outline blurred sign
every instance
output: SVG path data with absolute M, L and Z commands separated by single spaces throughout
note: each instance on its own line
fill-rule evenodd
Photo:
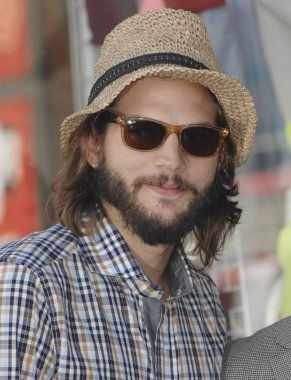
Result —
M 32 106 L 28 98 L 19 98 L 0 102 L 0 210 L 0 243 L 20 237 L 39 228 L 38 203 L 38 194 L 37 173 L 34 165 L 33 154 L 34 148 L 33 144 L 32 117 Z
M 223 0 L 195 0 L 197 1 L 189 0 L 165 0 L 165 5 L 170 8 L 183 9 L 192 11 L 197 13 L 205 10 L 224 5 L 225 1 Z
M 0 3 L 0 63 L 0 81 L 12 79 L 26 75 L 28 73 L 30 64 L 29 55 L 28 16 L 28 7 L 27 0 L 1 0 Z
M 115 1 L 117 0 L 86 0 L 86 4 L 87 10 L 88 20 L 92 35 L 91 42 L 96 45 L 101 45 L 106 35 L 119 23 L 126 18 L 136 13 L 137 9 L 135 1 L 129 0 Z

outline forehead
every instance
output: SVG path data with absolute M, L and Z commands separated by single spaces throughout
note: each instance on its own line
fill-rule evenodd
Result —
M 199 83 L 195 82 L 187 81 L 183 79 L 170 78 L 148 77 L 144 77 L 133 82 L 124 89 L 118 97 L 117 101 L 118 101 L 129 96 L 129 94 L 133 94 L 146 95 L 145 91 L 149 92 L 156 91 L 161 91 L 165 90 L 170 92 L 175 92 L 188 94 L 192 93 L 197 96 L 204 96 L 208 98 L 210 93 L 209 89 Z
M 123 91 L 114 104 L 114 108 L 124 113 L 146 116 L 154 118 L 164 117 L 167 119 L 159 119 L 175 123 L 194 122 L 195 117 L 202 117 L 203 121 L 207 121 L 211 122 L 216 116 L 217 112 L 217 103 L 214 102 L 209 90 L 205 87 L 198 83 L 179 79 L 150 77 L 145 77 L 134 82 Z

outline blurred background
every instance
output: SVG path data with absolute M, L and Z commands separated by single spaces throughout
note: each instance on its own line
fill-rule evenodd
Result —
M 187 9 L 200 14 L 204 19 L 218 59 L 224 72 L 241 80 L 250 90 L 254 98 L 258 113 L 258 130 L 252 154 L 247 164 L 237 172 L 240 183 L 240 204 L 244 211 L 240 224 L 228 242 L 218 261 L 209 271 L 218 287 L 227 318 L 229 338 L 248 335 L 265 326 L 291 313 L 291 74 L 291 1 L 284 0 L 99 0 L 1 0 L 0 6 L 0 243 L 5 243 L 34 231 L 48 227 L 52 222 L 46 217 L 45 208 L 51 182 L 61 164 L 59 145 L 59 126 L 66 116 L 86 104 L 91 85 L 93 66 L 100 53 L 100 48 L 106 34 L 121 20 L 135 13 L 163 7 Z

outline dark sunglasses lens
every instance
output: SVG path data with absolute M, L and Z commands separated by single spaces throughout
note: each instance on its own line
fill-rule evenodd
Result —
M 181 134 L 181 143 L 185 151 L 191 155 L 199 157 L 207 157 L 213 155 L 216 151 L 218 147 L 220 139 L 220 135 L 219 131 L 214 129 L 203 126 L 196 126 L 194 127 L 190 127 L 183 130 Z
M 129 119 L 124 129 L 124 141 L 129 147 L 140 150 L 149 150 L 157 148 L 162 142 L 165 135 L 165 130 L 163 126 L 158 123 L 149 120 L 135 119 Z

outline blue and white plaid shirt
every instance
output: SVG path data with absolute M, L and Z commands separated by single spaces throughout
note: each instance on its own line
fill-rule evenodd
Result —
M 162 290 L 151 282 L 140 269 L 121 236 L 113 226 L 106 222 L 93 237 L 77 237 L 59 223 L 46 231 L 35 233 L 2 247 L 0 251 L 0 379 L 120 379 L 124 380 L 183 379 L 219 379 L 225 335 L 225 321 L 215 285 L 204 271 L 194 266 L 185 256 L 181 247 L 176 250 L 168 267 L 172 285 L 170 298 L 161 302 Z

